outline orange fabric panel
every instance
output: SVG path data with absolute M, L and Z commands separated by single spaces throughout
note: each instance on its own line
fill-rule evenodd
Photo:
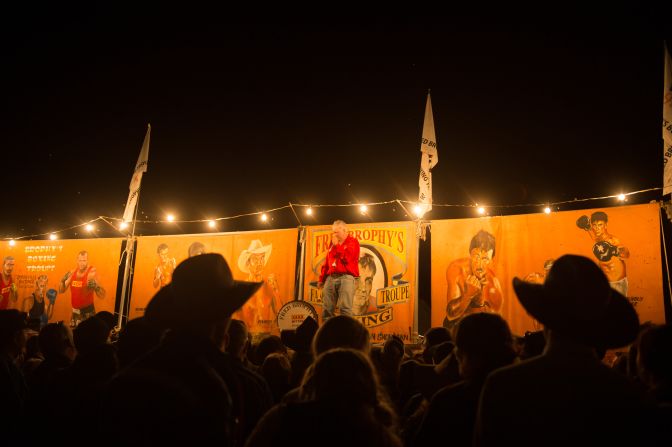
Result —
M 139 237 L 137 249 L 134 280 L 129 313 L 130 320 L 143 315 L 148 302 L 163 284 L 169 283 L 173 268 L 188 257 L 190 248 L 199 243 L 204 247 L 205 252 L 219 253 L 227 260 L 235 279 L 249 281 L 263 281 L 265 285 L 232 317 L 244 320 L 254 336 L 264 333 L 280 334 L 277 324 L 277 312 L 282 305 L 294 298 L 295 267 L 298 235 L 296 228 L 287 230 L 213 234 Z M 163 243 L 164 247 L 160 256 L 158 249 Z
M 107 311 L 114 313 L 121 242 L 121 238 L 101 239 L 40 241 L 17 241 L 13 247 L 8 245 L 3 248 L 1 257 L 12 256 L 16 259 L 12 276 L 18 287 L 18 299 L 16 303 L 10 303 L 10 308 L 22 309 L 24 299 L 34 292 L 37 278 L 41 275 L 48 275 L 47 289 L 59 289 L 59 282 L 67 272 L 77 269 L 78 254 L 82 251 L 88 251 L 88 264 L 96 269 L 96 281 L 105 291 L 105 297 L 101 298 L 94 294 L 94 304 L 96 312 Z M 71 287 L 63 293 L 59 293 L 55 302 L 53 315 L 49 322 L 63 321 L 69 325 L 72 314 Z
M 515 276 L 532 281 L 544 282 L 545 264 L 565 254 L 576 254 L 590 257 L 608 274 L 614 288 L 627 286 L 627 296 L 635 306 L 642 322 L 664 323 L 663 287 L 660 248 L 659 204 L 640 205 L 538 214 L 432 221 L 432 291 L 431 326 L 441 326 L 446 318 L 449 295 L 449 270 L 462 260 L 468 274 L 471 262 L 469 248 L 472 238 L 482 229 L 495 237 L 495 251 L 488 267 L 492 275 L 497 278 L 502 292 L 502 302 L 498 312 L 508 321 L 512 331 L 520 336 L 529 330 L 537 330 L 541 328 L 521 307 L 513 292 L 512 281 Z M 606 228 L 597 235 L 590 221 L 596 211 L 607 215 Z M 610 257 L 599 252 L 612 250 L 604 242 L 619 246 L 621 255 L 612 254 L 608 262 L 600 261 L 597 256 Z M 579 228 L 576 221 L 585 214 L 591 230 Z
M 398 335 L 407 343 L 412 342 L 416 300 L 416 280 L 418 248 L 414 222 L 394 222 L 390 223 L 360 224 L 348 224 L 348 232 L 360 242 L 360 279 L 356 281 L 357 287 L 353 309 L 354 316 L 368 328 L 373 342 L 382 341 L 394 334 Z M 322 292 L 317 287 L 321 267 L 325 259 L 331 238 L 332 226 L 321 226 L 307 227 L 305 272 L 304 281 L 304 300 L 315 306 L 321 321 L 321 302 Z M 362 268 L 361 258 L 367 257 L 375 267 Z

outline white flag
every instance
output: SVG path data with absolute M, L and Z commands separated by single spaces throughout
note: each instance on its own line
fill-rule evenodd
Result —
M 431 170 L 438 162 L 438 154 L 435 133 L 430 94 L 428 92 L 424 121 L 421 143 L 421 151 L 422 155 L 421 162 L 419 180 L 419 217 L 432 210 L 432 177 Z
M 672 192 L 672 62 L 669 52 L 665 46 L 664 90 L 663 95 L 663 113 L 662 128 L 664 151 L 664 169 L 663 196 Z
M 148 123 L 148 128 L 146 134 L 129 188 L 129 194 L 123 217 L 123 222 L 130 222 L 134 219 L 134 215 L 140 189 L 142 174 L 147 171 L 149 146 L 150 142 L 150 135 L 151 127 Z

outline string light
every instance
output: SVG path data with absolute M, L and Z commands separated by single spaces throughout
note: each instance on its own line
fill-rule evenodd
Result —
M 423 210 L 421 206 L 419 205 L 415 205 L 413 209 L 413 210 L 417 217 L 421 217 L 423 213 Z
M 90 233 L 94 231 L 95 229 L 95 227 L 91 224 L 86 224 L 85 229 L 86 231 Z
M 208 223 L 209 228 L 213 228 L 212 229 L 216 228 L 216 222 L 213 220 L 209 220 Z
M 551 212 L 551 208 L 547 206 L 547 207 L 544 208 L 544 213 L 546 214 L 550 214 Z
M 95 231 L 95 227 L 91 230 L 88 226 L 99 220 L 103 221 L 112 227 L 121 231 L 128 229 L 130 222 L 125 222 L 117 217 L 100 216 L 90 221 L 74 225 L 64 228 L 58 229 L 54 232 L 40 233 L 21 236 L 17 238 L 8 238 L 8 242 L 12 247 L 17 240 L 45 237 L 56 239 L 56 235 L 73 229 L 84 228 L 86 231 Z M 527 203 L 504 205 L 496 205 L 500 208 L 539 207 L 547 213 L 546 207 L 550 209 L 559 205 L 609 199 L 616 199 L 620 201 L 627 201 L 628 196 L 655 191 L 662 191 L 663 187 L 656 187 L 625 193 L 621 193 L 607 196 L 583 198 L 547 203 Z M 212 219 L 186 220 L 177 222 L 188 223 L 205 223 L 212 229 L 210 221 L 231 220 L 243 217 L 260 215 L 261 220 L 265 222 L 269 220 L 268 213 L 291 208 L 295 206 L 306 207 L 306 215 L 313 215 L 313 205 L 291 204 L 259 212 L 258 211 Z M 361 214 L 366 214 L 370 205 L 385 205 L 397 203 L 405 203 L 412 206 L 413 211 L 416 215 L 425 210 L 417 202 L 396 199 L 391 201 L 372 202 L 365 204 L 319 204 L 318 207 L 339 207 L 350 208 L 357 206 Z M 447 204 L 433 203 L 433 207 L 477 208 L 478 215 L 486 215 L 486 207 L 472 204 Z M 158 224 L 168 222 L 176 222 L 173 214 L 166 216 L 167 220 L 136 220 L 135 223 L 142 224 Z

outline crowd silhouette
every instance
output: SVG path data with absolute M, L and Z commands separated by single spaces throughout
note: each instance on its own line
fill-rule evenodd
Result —
M 29 445 L 47 442 L 70 445 L 156 445 L 293 446 L 312 445 L 367 446 L 602 445 L 614 443 L 636 445 L 672 445 L 672 326 L 640 324 L 633 307 L 624 296 L 612 289 L 602 271 L 588 258 L 568 255 L 556 259 L 543 285 L 513 280 L 517 298 L 526 311 L 543 325 L 543 330 L 515 336 L 504 319 L 492 312 L 464 315 L 452 330 L 436 326 L 425 332 L 421 346 L 409 346 L 396 336 L 379 345 L 372 344 L 367 329 L 354 318 L 339 314 L 319 324 L 309 317 L 295 330 L 263 338 L 254 344 L 247 325 L 231 317 L 259 287 L 259 283 L 235 281 L 222 255 L 204 254 L 187 259 L 175 268 L 172 283 L 160 289 L 150 302 L 144 316 L 130 321 L 117 334 L 112 316 L 102 312 L 81 322 L 74 330 L 62 323 L 49 323 L 37 332 L 29 327 L 27 315 L 17 310 L 0 310 L 0 415 L 3 445 Z M 615 348 L 623 353 L 611 365 L 604 353 Z

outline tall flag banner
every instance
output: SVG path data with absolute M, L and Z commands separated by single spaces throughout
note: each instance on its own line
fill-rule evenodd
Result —
M 665 45 L 664 83 L 663 104 L 663 112 L 662 129 L 664 149 L 664 169 L 663 196 L 672 192 L 672 161 L 669 160 L 672 158 L 672 61 L 667 47 Z
M 438 155 L 433 118 L 430 93 L 428 93 L 424 121 L 421 145 L 421 151 L 422 155 L 419 179 L 419 205 L 421 209 L 421 216 L 432 209 L 432 182 L 431 169 L 438 164 Z
M 147 172 L 148 158 L 150 139 L 151 125 L 148 124 L 147 130 L 141 150 L 129 188 L 129 194 L 123 217 L 123 222 L 131 222 L 134 218 L 134 214 L 137 203 L 143 173 Z

